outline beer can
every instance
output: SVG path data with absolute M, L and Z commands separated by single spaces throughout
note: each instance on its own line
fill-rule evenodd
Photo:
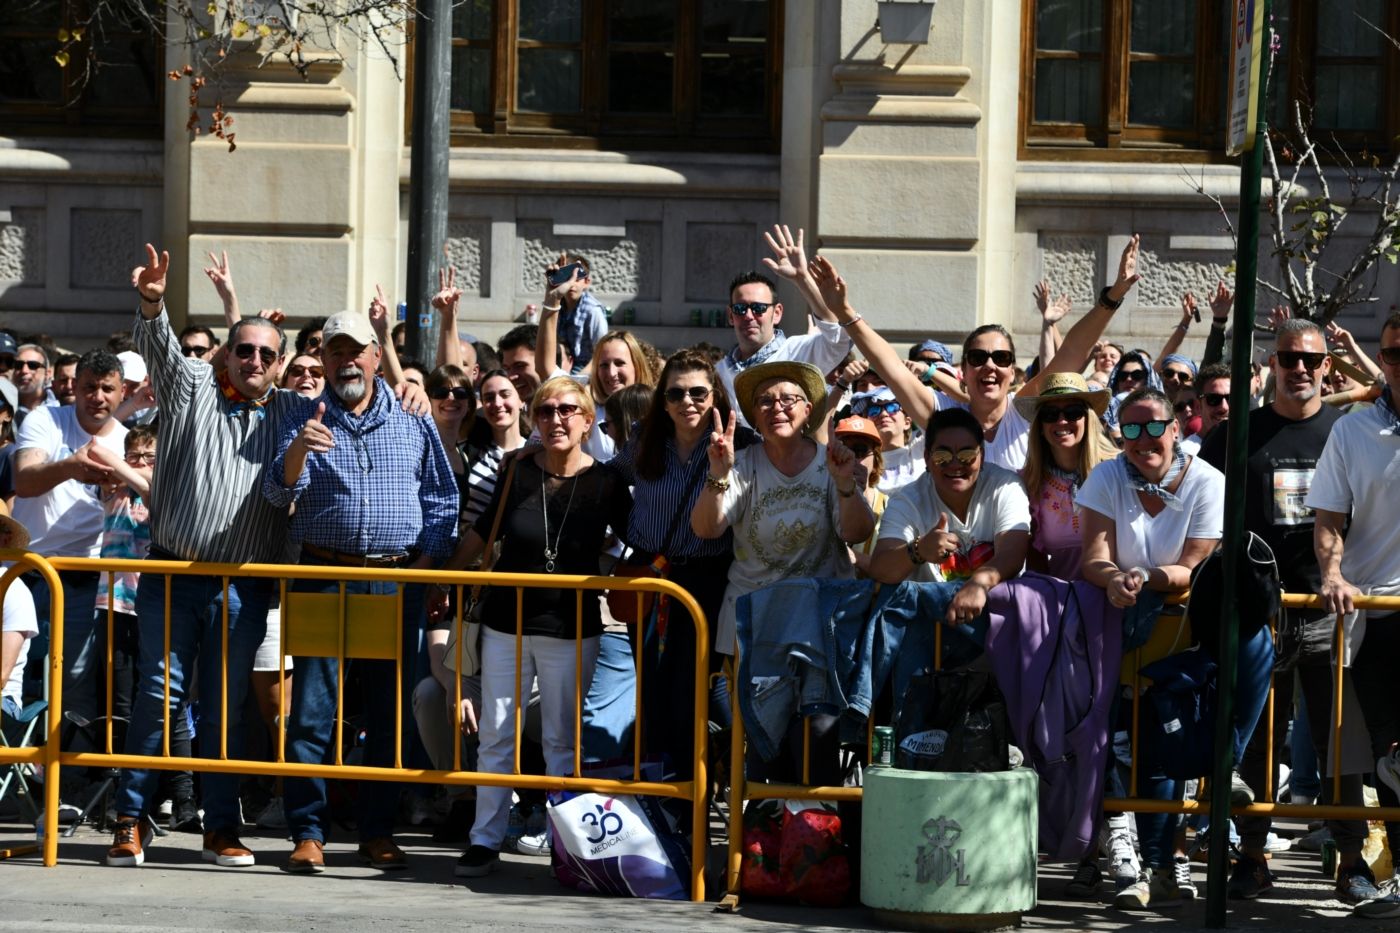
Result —
M 402 301 L 397 304 L 397 321 L 405 321 L 407 316 L 407 303 Z
M 895 747 L 894 729 L 889 726 L 878 726 L 873 729 L 869 761 L 869 767 L 893 767 Z
M 1335 879 L 1338 868 L 1338 848 L 1336 842 L 1329 838 L 1322 844 L 1321 853 L 1322 867 L 1324 876 L 1330 879 Z

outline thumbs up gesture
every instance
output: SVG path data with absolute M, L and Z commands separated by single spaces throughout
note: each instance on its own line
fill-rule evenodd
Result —
M 320 401 L 318 405 L 314 416 L 306 422 L 296 438 L 294 443 L 299 443 L 306 451 L 321 453 L 327 452 L 335 446 L 332 434 L 329 428 L 322 423 L 326 407 L 325 401 Z
M 920 539 L 918 547 L 921 558 L 934 563 L 940 563 L 952 554 L 957 552 L 960 546 L 960 539 L 957 535 L 948 531 L 948 513 L 940 512 L 938 523 Z

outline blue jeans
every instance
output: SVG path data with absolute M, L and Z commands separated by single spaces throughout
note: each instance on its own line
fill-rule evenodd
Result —
M 63 710 L 73 712 L 91 721 L 99 715 L 97 688 L 99 680 L 98 666 L 104 662 L 98 650 L 98 635 L 95 624 L 95 607 L 100 574 L 94 572 L 65 571 L 59 575 L 63 589 Z M 35 605 L 39 634 L 31 646 L 28 658 L 42 660 L 48 652 L 51 638 L 50 595 L 48 584 L 41 576 L 27 576 Z M 84 742 L 75 750 L 90 750 Z M 65 740 L 65 748 L 72 744 Z
M 1239 647 L 1232 733 L 1232 762 L 1238 766 L 1267 700 L 1273 668 L 1273 640 L 1267 625 L 1250 637 L 1241 640 Z M 1179 814 L 1155 813 L 1138 813 L 1137 821 L 1144 866 L 1171 867 L 1174 857 L 1174 838 L 1179 822 Z M 1145 798 L 1163 800 L 1181 800 L 1184 789 L 1184 782 L 1159 776 L 1147 776 L 1140 780 L 1139 795 Z
M 286 760 L 298 763 L 332 763 L 337 759 L 334 743 L 336 717 L 341 714 L 336 705 L 339 664 L 337 658 L 299 657 L 295 659 L 292 700 L 286 735 Z M 396 669 L 394 661 L 350 659 L 357 669 L 362 688 L 365 738 L 362 765 L 394 767 Z M 327 827 L 327 797 L 325 780 L 318 778 L 286 778 L 282 789 L 289 832 L 294 840 L 312 839 L 325 842 Z M 359 837 L 363 841 L 392 835 L 402 787 L 397 781 L 361 781 L 356 802 Z M 403 595 L 403 647 L 405 662 L 403 716 L 397 724 L 406 765 L 408 740 L 414 733 L 411 693 L 416 683 L 409 676 L 416 647 L 421 639 L 424 603 L 422 586 L 408 586 Z M 384 582 L 346 581 L 346 594 L 394 595 L 398 585 Z M 338 581 L 298 580 L 290 588 L 295 592 L 338 592 Z
M 582 748 L 585 762 L 600 762 L 630 756 L 636 716 L 636 674 L 631 643 L 627 632 L 604 632 L 600 639 L 600 653 L 595 667 L 593 679 L 585 698 L 582 714 Z
M 190 678 L 197 674 L 200 687 L 198 753 L 203 758 L 219 758 L 221 723 L 227 725 L 227 753 L 230 760 L 243 757 L 242 715 L 256 650 L 263 640 L 274 581 L 266 579 L 230 579 L 228 587 L 228 635 L 227 684 L 222 683 L 223 596 L 221 579 L 183 575 L 171 577 L 170 669 L 169 674 L 172 752 L 178 718 L 184 718 L 183 706 L 189 699 Z M 162 754 L 165 711 L 165 575 L 143 573 L 138 585 L 137 612 L 140 637 L 137 689 L 125 746 L 127 754 L 158 756 Z M 240 825 L 238 774 L 205 773 L 200 781 L 205 830 L 237 832 Z M 116 799 L 117 813 L 127 816 L 141 815 L 150 803 L 160 778 L 157 771 L 131 770 L 123 772 Z M 228 714 L 226 718 L 220 701 L 226 688 Z

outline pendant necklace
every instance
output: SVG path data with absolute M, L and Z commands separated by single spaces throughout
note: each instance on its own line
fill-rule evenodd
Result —
M 572 480 L 570 495 L 552 549 L 549 544 L 548 507 L 548 493 L 547 480 L 542 489 L 542 510 L 544 522 L 544 545 L 545 571 L 552 574 L 555 569 L 555 562 L 559 555 L 559 550 L 565 525 L 570 512 L 577 485 L 578 473 L 571 478 Z

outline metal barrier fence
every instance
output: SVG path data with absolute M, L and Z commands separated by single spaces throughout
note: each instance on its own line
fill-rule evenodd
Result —
M 744 728 L 736 692 L 745 686 L 731 681 L 733 708 L 732 757 L 726 895 L 722 903 L 728 909 L 736 907 L 742 892 L 743 805 L 745 800 L 776 799 L 823 801 L 861 801 L 864 789 L 858 787 L 809 786 L 810 726 L 804 729 L 803 781 L 801 785 L 748 782 L 743 778 Z M 1272 679 L 1265 711 L 1255 730 L 1263 729 L 1266 743 L 1264 770 L 1268 778 L 1263 800 L 1243 807 L 1231 806 L 1231 814 L 1332 819 L 1400 820 L 1400 808 L 1289 804 L 1274 803 L 1273 729 L 1274 695 Z M 1132 726 L 1132 761 L 1128 798 L 1104 798 L 1105 811 L 1188 813 L 1207 808 L 1196 800 L 1166 801 L 1136 797 L 1138 749 L 1138 718 L 1141 698 L 1140 675 L 1135 673 Z M 1332 799 L 1340 799 L 1342 748 L 1341 739 L 1343 694 L 1342 661 L 1344 657 L 1345 632 L 1339 616 L 1335 628 L 1334 673 Z M 1355 597 L 1356 608 L 1400 611 L 1400 597 Z M 1282 606 L 1292 609 L 1323 609 L 1320 596 L 1284 593 Z M 942 645 L 941 626 L 935 630 L 935 658 L 941 661 Z M 1141 649 L 1135 649 L 1133 672 L 1140 670 Z M 867 747 L 875 722 L 867 723 Z M 733 662 L 737 671 L 737 647 Z
M 582 610 L 585 593 L 620 590 L 637 594 L 639 616 L 644 594 L 664 595 L 678 601 L 696 623 L 694 700 L 698 718 L 708 709 L 709 622 L 689 592 L 664 579 L 387 569 L 308 565 L 230 565 L 172 561 L 71 558 L 44 558 L 28 552 L 0 551 L 0 560 L 16 562 L 0 579 L 0 602 L 8 585 L 21 573 L 32 570 L 42 574 L 50 588 L 50 688 L 47 738 L 40 747 L 0 750 L 0 763 L 41 763 L 45 765 L 44 865 L 53 866 L 57 861 L 59 776 L 64 766 L 169 770 L 599 792 L 680 798 L 691 802 L 691 898 L 704 900 L 704 871 L 708 837 L 706 805 L 708 731 L 702 717 L 695 728 L 692 781 L 641 781 L 642 630 L 635 630 L 637 724 L 634 728 L 633 781 L 521 774 L 523 593 L 527 589 L 573 590 L 576 594 L 574 775 L 583 774 L 581 715 L 587 684 L 582 683 Z M 112 677 L 107 678 L 105 743 L 102 752 L 61 751 L 63 644 L 63 595 L 59 574 L 63 571 L 163 575 L 165 582 L 165 668 L 168 672 L 171 653 L 171 590 L 174 577 L 197 576 L 220 579 L 223 596 L 222 645 L 204 648 L 221 650 L 220 698 L 226 701 L 228 689 L 228 589 L 231 578 L 276 579 L 282 607 L 279 654 L 337 658 L 335 762 L 329 766 L 285 761 L 285 724 L 280 716 L 275 762 L 228 758 L 227 716 L 220 716 L 219 758 L 177 757 L 170 754 L 170 715 L 164 716 L 162 754 L 157 757 L 124 754 L 112 747 Z M 443 584 L 455 588 L 456 624 L 460 630 L 466 594 L 475 585 L 515 588 L 516 680 L 514 771 L 505 774 L 461 770 L 461 742 L 454 742 L 453 771 L 403 768 L 403 588 L 391 597 L 347 594 L 347 583 Z M 394 768 L 344 764 L 342 708 L 346 659 L 394 660 L 396 670 Z M 288 588 L 293 580 L 329 581 L 338 584 L 334 593 L 307 593 Z M 112 669 L 114 614 L 108 606 L 105 668 Z M 455 727 L 461 731 L 461 676 L 456 678 Z M 461 670 L 463 644 L 458 638 L 455 670 Z M 386 633 L 383 621 L 392 608 L 395 625 Z M 170 710 L 170 680 L 166 676 L 164 710 Z

